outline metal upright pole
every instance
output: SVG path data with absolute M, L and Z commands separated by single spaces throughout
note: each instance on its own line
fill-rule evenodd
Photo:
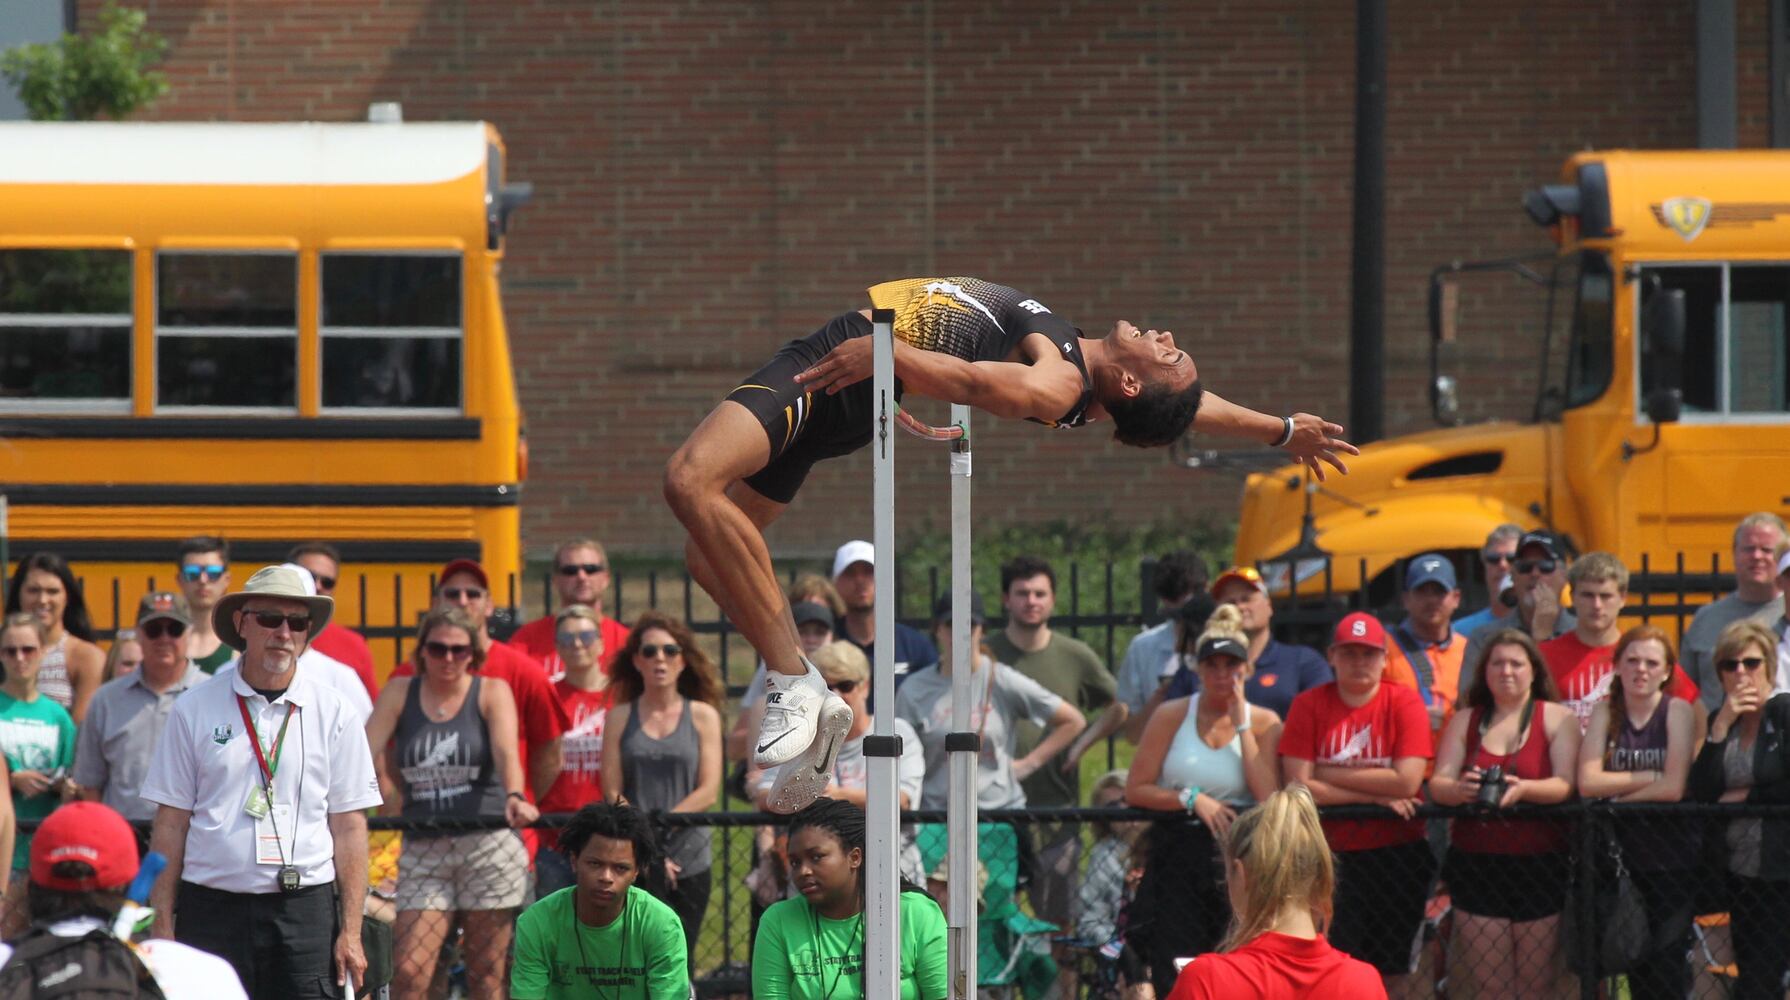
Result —
M 977 994 L 977 927 L 978 839 L 977 765 L 979 756 L 979 736 L 972 728 L 971 708 L 980 702 L 971 678 L 977 651 L 971 648 L 971 548 L 970 543 L 971 459 L 968 405 L 954 404 L 951 408 L 951 420 L 963 433 L 953 444 L 950 457 L 952 642 L 951 661 L 952 730 L 947 737 L 949 779 L 947 816 L 949 1000 L 974 1000 Z
M 893 324 L 894 310 L 878 309 L 873 311 L 873 478 L 875 577 L 873 692 L 876 706 L 872 734 L 865 738 L 868 778 L 866 819 L 865 960 L 864 996 L 869 1000 L 896 1000 L 899 996 L 899 912 L 898 881 L 899 823 L 897 770 L 901 745 L 893 726 L 896 695 L 894 679 L 896 567 L 894 535 L 894 452 L 896 425 Z

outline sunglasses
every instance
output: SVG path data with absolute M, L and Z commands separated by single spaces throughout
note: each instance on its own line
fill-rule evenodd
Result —
M 828 684 L 828 689 L 840 694 L 851 694 L 857 687 L 860 682 L 853 680 L 844 680 L 836 682 L 832 682 Z
M 181 638 L 188 627 L 177 621 L 162 619 L 157 619 L 141 624 L 138 629 L 139 633 L 144 637 L 150 639 L 160 639 L 165 636 L 171 638 Z
M 1508 553 L 1489 551 L 1481 552 L 1482 561 L 1488 565 L 1502 565 L 1510 563 L 1515 559 L 1514 554 Z
M 668 659 L 680 656 L 682 652 L 681 646 L 676 644 L 653 645 L 644 643 L 639 649 L 639 653 L 643 658 L 652 659 L 657 657 L 662 653 Z
M 333 590 L 337 583 L 337 577 L 314 575 L 314 580 L 319 591 L 328 590 Z
M 0 647 L 0 656 L 13 657 L 24 657 L 37 653 L 40 647 L 33 645 L 29 646 L 8 646 Z
M 557 636 L 557 643 L 562 646 L 588 646 L 596 644 L 599 639 L 599 632 L 595 630 L 585 630 L 573 632 L 560 632 Z
M 182 580 L 189 582 L 197 582 L 202 579 L 208 582 L 218 582 L 227 571 L 227 566 L 221 565 L 185 565 L 180 568 L 179 574 Z
M 468 644 L 452 644 L 436 641 L 429 641 L 424 643 L 424 648 L 429 655 L 439 658 L 457 660 L 469 658 L 472 653 L 472 646 Z
M 311 626 L 312 618 L 308 613 L 286 613 L 274 611 L 254 611 L 246 613 L 251 617 L 263 628 L 271 630 L 278 629 L 283 622 L 294 633 L 308 632 Z
M 604 563 L 586 563 L 582 564 L 568 564 L 559 566 L 557 570 L 559 575 L 567 577 L 574 577 L 581 574 L 593 576 L 603 572 L 606 567 Z
M 1514 568 L 1519 573 L 1528 573 L 1534 571 L 1538 571 L 1544 575 L 1555 571 L 1557 564 L 1554 559 L 1533 560 L 1519 559 L 1514 562 Z
M 1765 664 L 1763 657 L 1752 656 L 1754 657 L 1728 658 L 1717 661 L 1717 667 L 1720 672 L 1731 673 L 1743 667 L 1750 671 L 1759 670 Z
M 440 592 L 441 596 L 451 601 L 465 600 L 474 601 L 484 598 L 487 592 L 483 589 L 474 587 L 466 587 L 464 588 L 443 588 Z

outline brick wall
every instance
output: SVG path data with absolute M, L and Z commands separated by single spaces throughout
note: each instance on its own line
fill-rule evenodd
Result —
M 1354 4 L 1292 0 L 1141 2 L 596 2 L 589 0 L 147 0 L 153 28 L 171 39 L 171 92 L 155 112 L 161 118 L 359 120 L 369 100 L 402 100 L 408 120 L 489 119 L 506 135 L 514 178 L 535 182 L 536 198 L 516 220 L 506 270 L 507 309 L 534 463 L 525 498 L 526 544 L 539 552 L 567 533 L 594 530 L 624 551 L 673 551 L 682 538 L 658 495 L 661 463 L 704 412 L 779 343 L 863 302 L 861 288 L 880 279 L 926 272 L 974 274 L 1022 287 L 1093 334 L 1120 317 L 1178 332 L 1212 389 L 1261 409 L 1346 415 Z M 1486 4 L 1454 0 L 1392 0 L 1389 66 L 1387 296 L 1389 433 L 1426 427 L 1424 293 L 1428 269 L 1446 259 L 1546 248 L 1517 201 L 1582 146 L 1684 146 L 1694 141 L 1694 6 L 1685 0 Z M 1236 480 L 1172 468 L 1165 454 L 1118 448 L 1102 428 L 1064 434 L 1011 424 L 978 435 L 977 506 L 982 520 L 1188 517 L 1234 511 Z M 1513 308 L 1506 293 L 1471 297 L 1469 412 L 1522 416 L 1532 403 L 1537 301 Z M 821 551 L 870 526 L 867 455 L 822 465 L 772 542 L 780 555 Z M 1740 0 L 1742 140 L 1764 142 L 1764 0 Z M 905 526 L 943 523 L 943 455 L 906 447 L 901 499 Z

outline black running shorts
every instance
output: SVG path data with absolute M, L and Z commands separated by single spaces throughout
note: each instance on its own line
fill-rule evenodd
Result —
M 874 387 L 868 378 L 831 394 L 810 392 L 793 378 L 819 361 L 847 339 L 870 335 L 872 323 L 856 311 L 835 317 L 815 333 L 784 345 L 773 358 L 726 397 L 747 407 L 762 424 L 770 445 L 770 459 L 762 469 L 745 479 L 746 484 L 767 499 L 786 504 L 792 501 L 813 465 L 822 460 L 850 454 L 871 441 Z

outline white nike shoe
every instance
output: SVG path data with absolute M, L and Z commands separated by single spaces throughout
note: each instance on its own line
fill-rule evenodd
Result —
M 823 702 L 816 736 L 805 753 L 779 766 L 766 802 L 771 812 L 786 814 L 797 812 L 815 800 L 831 783 L 838 751 L 851 727 L 854 717 L 851 708 L 841 698 L 829 691 Z
M 780 765 L 800 755 L 814 742 L 824 700 L 830 693 L 822 676 L 816 668 L 804 658 L 805 674 L 796 678 L 767 669 L 766 682 L 765 711 L 758 740 L 754 747 L 756 765 L 765 768 Z

